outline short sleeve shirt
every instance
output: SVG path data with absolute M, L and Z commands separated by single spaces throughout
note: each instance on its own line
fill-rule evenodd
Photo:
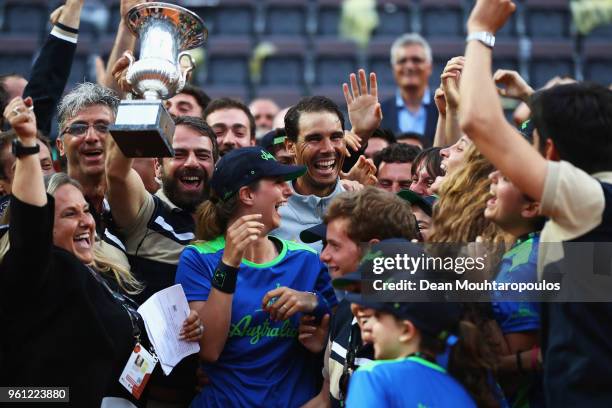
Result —
M 268 313 L 263 310 L 261 302 L 267 292 L 278 287 L 285 286 L 300 291 L 319 292 L 331 308 L 337 304 L 326 267 L 320 261 L 315 251 L 302 244 L 281 240 L 282 249 L 276 259 L 264 264 L 256 264 L 243 259 L 238 272 L 236 290 L 233 296 L 230 328 L 225 346 L 217 362 L 213 364 L 205 364 L 204 369 L 211 381 L 195 399 L 192 406 L 197 407 L 259 406 L 276 407 L 300 406 L 316 395 L 314 380 L 317 374 L 315 366 L 311 363 L 312 355 L 303 348 L 297 339 L 300 313 L 282 322 L 270 321 Z M 223 254 L 225 243 L 223 236 L 212 241 L 197 243 L 186 248 L 180 259 L 176 279 L 184 288 L 188 301 L 206 301 L 210 293 L 213 274 Z

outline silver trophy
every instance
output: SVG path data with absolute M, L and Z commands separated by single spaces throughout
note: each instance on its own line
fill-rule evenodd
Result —
M 207 35 L 207 31 L 201 18 L 194 13 L 180 6 L 159 2 L 148 2 L 133 7 L 125 16 L 128 27 L 141 40 L 139 61 L 135 61 L 131 58 L 126 77 L 134 95 L 144 99 L 121 100 L 115 122 L 110 131 L 118 146 L 126 157 L 172 157 L 174 153 L 169 140 L 174 131 L 174 122 L 161 101 L 170 98 L 180 92 L 185 84 L 187 76 L 194 66 L 191 56 L 184 51 L 204 45 Z M 190 66 L 181 70 L 180 61 L 188 57 Z

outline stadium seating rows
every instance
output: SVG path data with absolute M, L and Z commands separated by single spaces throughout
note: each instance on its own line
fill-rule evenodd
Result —
M 342 103 L 343 98 L 338 84 L 346 79 L 347 73 L 362 67 L 377 72 L 383 95 L 393 92 L 393 79 L 389 61 L 389 48 L 394 38 L 405 32 L 416 31 L 422 33 L 431 43 L 434 55 L 432 86 L 437 86 L 439 75 L 448 58 L 464 52 L 465 20 L 472 5 L 473 0 L 377 0 L 379 24 L 367 49 L 360 49 L 354 43 L 338 37 L 342 0 L 183 0 L 174 2 L 188 7 L 203 18 L 209 30 L 205 62 L 197 71 L 194 81 L 213 96 L 228 95 L 247 100 L 257 96 L 272 96 L 283 105 L 304 94 L 324 93 Z M 612 49 L 609 45 L 612 37 L 612 26 L 599 27 L 586 38 L 575 34 L 567 0 L 517 0 L 518 10 L 498 36 L 494 66 L 517 69 L 535 86 L 542 86 L 552 76 L 561 74 L 608 84 L 612 81 Z M 62 2 L 58 0 L 0 0 L 0 72 L 16 72 L 27 75 L 34 55 L 48 29 L 47 20 L 50 11 Z M 82 21 L 79 45 L 69 85 L 85 79 L 93 80 L 93 54 L 107 56 L 112 46 L 113 36 L 120 18 L 118 0 L 88 0 Z M 248 66 L 254 49 L 261 43 L 273 44 L 276 51 L 263 60 L 260 75 L 254 75 Z

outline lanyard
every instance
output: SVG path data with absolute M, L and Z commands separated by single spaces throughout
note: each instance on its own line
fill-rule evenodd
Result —
M 140 329 L 138 324 L 142 318 L 141 317 L 137 310 L 137 304 L 133 300 L 114 290 L 109 286 L 105 279 L 100 276 L 95 270 L 88 266 L 87 267 L 93 276 L 117 302 L 119 302 L 128 315 L 132 326 L 132 333 L 137 342 L 140 343 Z

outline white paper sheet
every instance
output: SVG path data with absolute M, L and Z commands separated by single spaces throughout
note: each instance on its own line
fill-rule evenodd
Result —
M 179 335 L 182 325 L 190 312 L 187 300 L 181 285 L 177 284 L 156 293 L 140 306 L 138 310 L 144 320 L 149 339 L 153 345 L 165 374 L 169 375 L 173 368 L 186 356 L 200 352 L 199 343 L 180 340 Z

